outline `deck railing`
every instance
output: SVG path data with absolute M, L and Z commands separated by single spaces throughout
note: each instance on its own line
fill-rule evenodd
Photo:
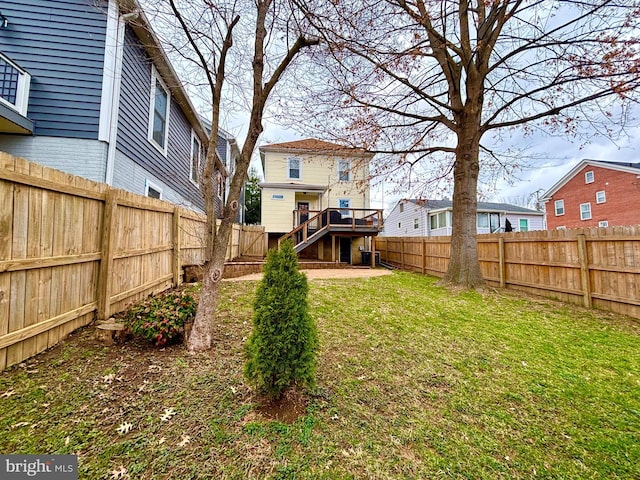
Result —
M 30 82 L 30 75 L 16 64 L 4 54 L 0 52 L 0 102 L 8 106 L 22 115 L 26 116 L 28 105 Z

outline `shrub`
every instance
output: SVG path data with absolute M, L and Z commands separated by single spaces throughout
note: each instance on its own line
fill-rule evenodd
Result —
M 316 353 L 318 345 L 316 326 L 308 311 L 308 285 L 306 276 L 298 269 L 297 257 L 291 241 L 288 240 L 282 244 L 280 251 L 269 250 L 264 268 L 264 277 L 258 287 L 254 304 L 253 330 L 246 344 L 246 354 L 245 377 L 260 391 L 273 398 L 280 398 L 287 388 L 295 384 L 308 387 L 313 387 L 316 362 Z
M 151 297 L 142 302 L 130 306 L 124 314 L 123 319 L 128 332 L 145 339 L 160 347 L 176 342 L 183 337 L 185 324 L 194 320 L 197 307 L 197 301 L 193 287 L 186 289 L 174 290 Z

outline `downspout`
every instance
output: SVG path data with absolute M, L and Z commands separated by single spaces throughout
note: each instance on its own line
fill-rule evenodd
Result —
M 118 21 L 116 43 L 116 61 L 114 71 L 114 77 L 113 88 L 111 97 L 112 101 L 108 146 L 106 170 L 106 183 L 112 186 L 115 166 L 116 147 L 118 128 L 118 124 L 120 97 L 122 73 L 124 45 L 124 39 L 127 22 L 139 17 L 139 10 L 118 16 Z

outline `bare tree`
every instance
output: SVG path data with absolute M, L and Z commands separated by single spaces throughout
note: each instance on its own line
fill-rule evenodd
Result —
M 344 2 L 332 0 L 298 0 L 323 41 L 323 53 L 315 55 L 315 74 L 322 74 L 323 84 L 306 86 L 318 103 L 313 105 L 315 116 L 320 108 L 331 121 L 316 122 L 318 130 L 327 125 L 354 143 L 378 153 L 397 154 L 394 160 L 377 166 L 379 174 L 409 177 L 405 170 L 438 161 L 438 166 L 420 167 L 438 177 L 453 176 L 453 229 L 450 260 L 445 282 L 471 288 L 483 283 L 477 254 L 476 227 L 477 193 L 482 161 L 503 169 L 509 162 L 491 147 L 514 128 L 566 135 L 578 135 L 585 124 L 593 131 L 608 135 L 624 127 L 630 103 L 636 100 L 640 74 L 640 53 L 637 28 L 640 6 L 637 0 L 367 0 Z
M 204 273 L 202 290 L 193 329 L 188 340 L 188 350 L 194 352 L 210 349 L 213 339 L 212 322 L 216 311 L 220 282 L 222 278 L 227 246 L 239 205 L 240 196 L 251 158 L 263 128 L 262 121 L 267 103 L 276 86 L 299 53 L 307 47 L 317 44 L 318 40 L 306 35 L 293 7 L 287 0 L 197 0 L 186 2 L 175 0 L 155 0 L 154 17 L 163 24 L 162 30 L 173 52 L 180 56 L 185 65 L 195 67 L 203 81 L 202 86 L 208 89 L 211 111 L 211 132 L 200 182 L 204 200 L 207 219 L 207 263 Z M 225 88 L 234 93 L 244 93 L 249 102 L 249 128 L 230 181 L 229 192 L 220 218 L 216 217 L 214 182 L 214 172 L 222 168 L 216 152 Z M 228 82 L 227 67 L 233 65 L 234 84 Z M 241 45 L 234 53 L 234 42 Z

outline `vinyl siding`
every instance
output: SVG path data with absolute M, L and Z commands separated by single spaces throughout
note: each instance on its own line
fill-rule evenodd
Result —
M 188 202 L 192 202 L 199 208 L 204 208 L 199 189 L 190 180 L 191 125 L 172 95 L 171 99 L 167 145 L 167 156 L 163 155 L 148 139 L 151 78 L 151 61 L 131 29 L 127 27 L 125 36 L 120 105 L 118 124 L 117 149 L 163 184 L 168 186 Z
M 292 228 L 292 217 L 295 206 L 295 191 L 291 190 L 263 188 L 261 205 L 262 223 L 265 226 L 266 232 L 289 232 Z M 284 200 L 273 200 L 271 195 L 284 195 Z
M 9 19 L 9 28 L 0 30 L 0 50 L 32 75 L 27 117 L 35 122 L 35 135 L 98 140 L 98 135 L 106 27 L 106 0 L 7 0 L 0 3 L 3 15 Z

